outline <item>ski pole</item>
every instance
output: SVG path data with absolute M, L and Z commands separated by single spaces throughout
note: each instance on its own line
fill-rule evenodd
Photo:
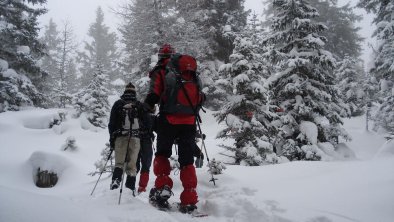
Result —
M 207 158 L 209 169 L 211 176 L 211 180 L 208 182 L 213 182 L 214 186 L 216 186 L 215 180 L 219 180 L 215 178 L 214 178 L 211 167 L 212 167 L 210 163 L 210 162 L 207 151 L 204 140 L 204 138 L 202 138 L 202 145 L 203 147 Z M 197 124 L 200 134 L 203 135 L 200 125 L 200 124 L 197 120 Z
M 91 193 L 92 196 L 100 179 L 103 173 L 110 158 L 112 154 L 113 150 L 111 149 L 105 164 L 101 172 L 100 173 L 99 177 Z

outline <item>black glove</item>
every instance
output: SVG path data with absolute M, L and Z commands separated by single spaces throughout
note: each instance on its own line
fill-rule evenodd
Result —
M 205 134 L 202 134 L 202 140 L 205 140 L 206 136 Z
M 112 152 L 115 148 L 115 137 L 110 137 L 109 141 L 110 143 L 110 149 Z

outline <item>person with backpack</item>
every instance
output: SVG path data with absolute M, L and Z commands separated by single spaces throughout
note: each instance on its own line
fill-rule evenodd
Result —
M 110 186 L 110 190 L 117 189 L 122 181 L 123 171 L 127 174 L 125 186 L 134 192 L 135 188 L 136 174 L 137 172 L 136 163 L 140 149 L 139 128 L 140 128 L 139 119 L 141 119 L 144 111 L 142 108 L 141 104 L 136 98 L 136 91 L 134 86 L 132 83 L 128 83 L 125 88 L 124 92 L 120 99 L 116 101 L 112 107 L 108 126 L 110 138 L 110 146 L 115 152 L 115 166 L 112 177 L 112 181 Z
M 159 104 L 160 107 L 157 125 L 157 149 L 153 163 L 153 170 L 156 177 L 155 181 L 155 185 L 150 192 L 149 197 L 152 204 L 162 209 L 169 208 L 168 200 L 172 194 L 173 180 L 169 177 L 171 169 L 169 159 L 172 154 L 172 146 L 176 138 L 179 138 L 178 147 L 180 169 L 180 178 L 183 188 L 180 198 L 179 210 L 184 213 L 190 213 L 197 208 L 198 196 L 196 191 L 197 183 L 196 171 L 194 165 L 193 149 L 195 145 L 197 115 L 203 101 L 204 96 L 201 91 L 201 82 L 197 74 L 197 62 L 192 56 L 188 55 L 174 54 L 175 50 L 168 43 L 159 49 L 159 61 L 157 65 L 150 74 L 150 88 L 143 105 L 146 110 L 153 111 L 155 104 Z

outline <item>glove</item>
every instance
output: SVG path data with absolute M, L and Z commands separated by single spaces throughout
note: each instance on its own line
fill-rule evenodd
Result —
M 110 137 L 110 141 L 109 139 L 110 145 L 110 149 L 112 152 L 115 148 L 115 137 Z
M 204 155 L 197 157 L 195 161 L 195 167 L 198 168 L 202 168 L 203 164 L 204 157 L 202 156 Z
M 202 140 L 205 140 L 206 136 L 205 134 L 202 134 Z

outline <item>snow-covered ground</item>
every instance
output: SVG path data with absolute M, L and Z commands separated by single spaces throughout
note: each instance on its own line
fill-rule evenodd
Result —
M 98 176 L 92 177 L 87 174 L 95 170 L 94 162 L 100 159 L 100 153 L 108 139 L 107 130 L 89 130 L 85 120 L 73 119 L 68 115 L 68 119 L 59 126 L 48 128 L 48 124 L 57 116 L 58 110 L 31 109 L 18 112 L 0 113 L 0 222 L 28 222 L 32 221 L 47 222 L 82 222 L 93 221 L 97 222 L 164 221 L 220 221 L 309 222 L 394 222 L 394 142 L 387 143 L 381 135 L 366 131 L 363 117 L 345 120 L 345 127 L 353 137 L 353 141 L 346 144 L 355 152 L 357 158 L 325 162 L 295 162 L 257 167 L 228 166 L 222 175 L 217 176 L 216 186 L 209 182 L 210 178 L 206 166 L 197 170 L 198 178 L 199 210 L 209 213 L 209 217 L 195 218 L 175 212 L 168 213 L 159 211 L 149 205 L 147 192 L 133 198 L 130 191 L 124 189 L 121 204 L 118 206 L 119 190 L 109 190 L 110 175 L 104 175 L 92 196 L 90 195 Z M 209 110 L 203 117 L 203 129 L 207 136 L 206 143 L 210 159 L 216 158 L 225 161 L 225 156 L 218 154 L 223 151 L 218 145 L 223 142 L 214 138 L 220 127 L 215 121 Z M 33 179 L 37 167 L 46 168 L 57 172 L 61 178 L 54 188 L 36 188 Z M 74 151 L 62 151 L 61 148 L 69 136 L 75 137 L 78 149 Z M 179 174 L 173 173 L 175 196 L 169 200 L 176 202 L 182 189 L 179 179 Z M 153 174 L 148 186 L 153 185 Z

